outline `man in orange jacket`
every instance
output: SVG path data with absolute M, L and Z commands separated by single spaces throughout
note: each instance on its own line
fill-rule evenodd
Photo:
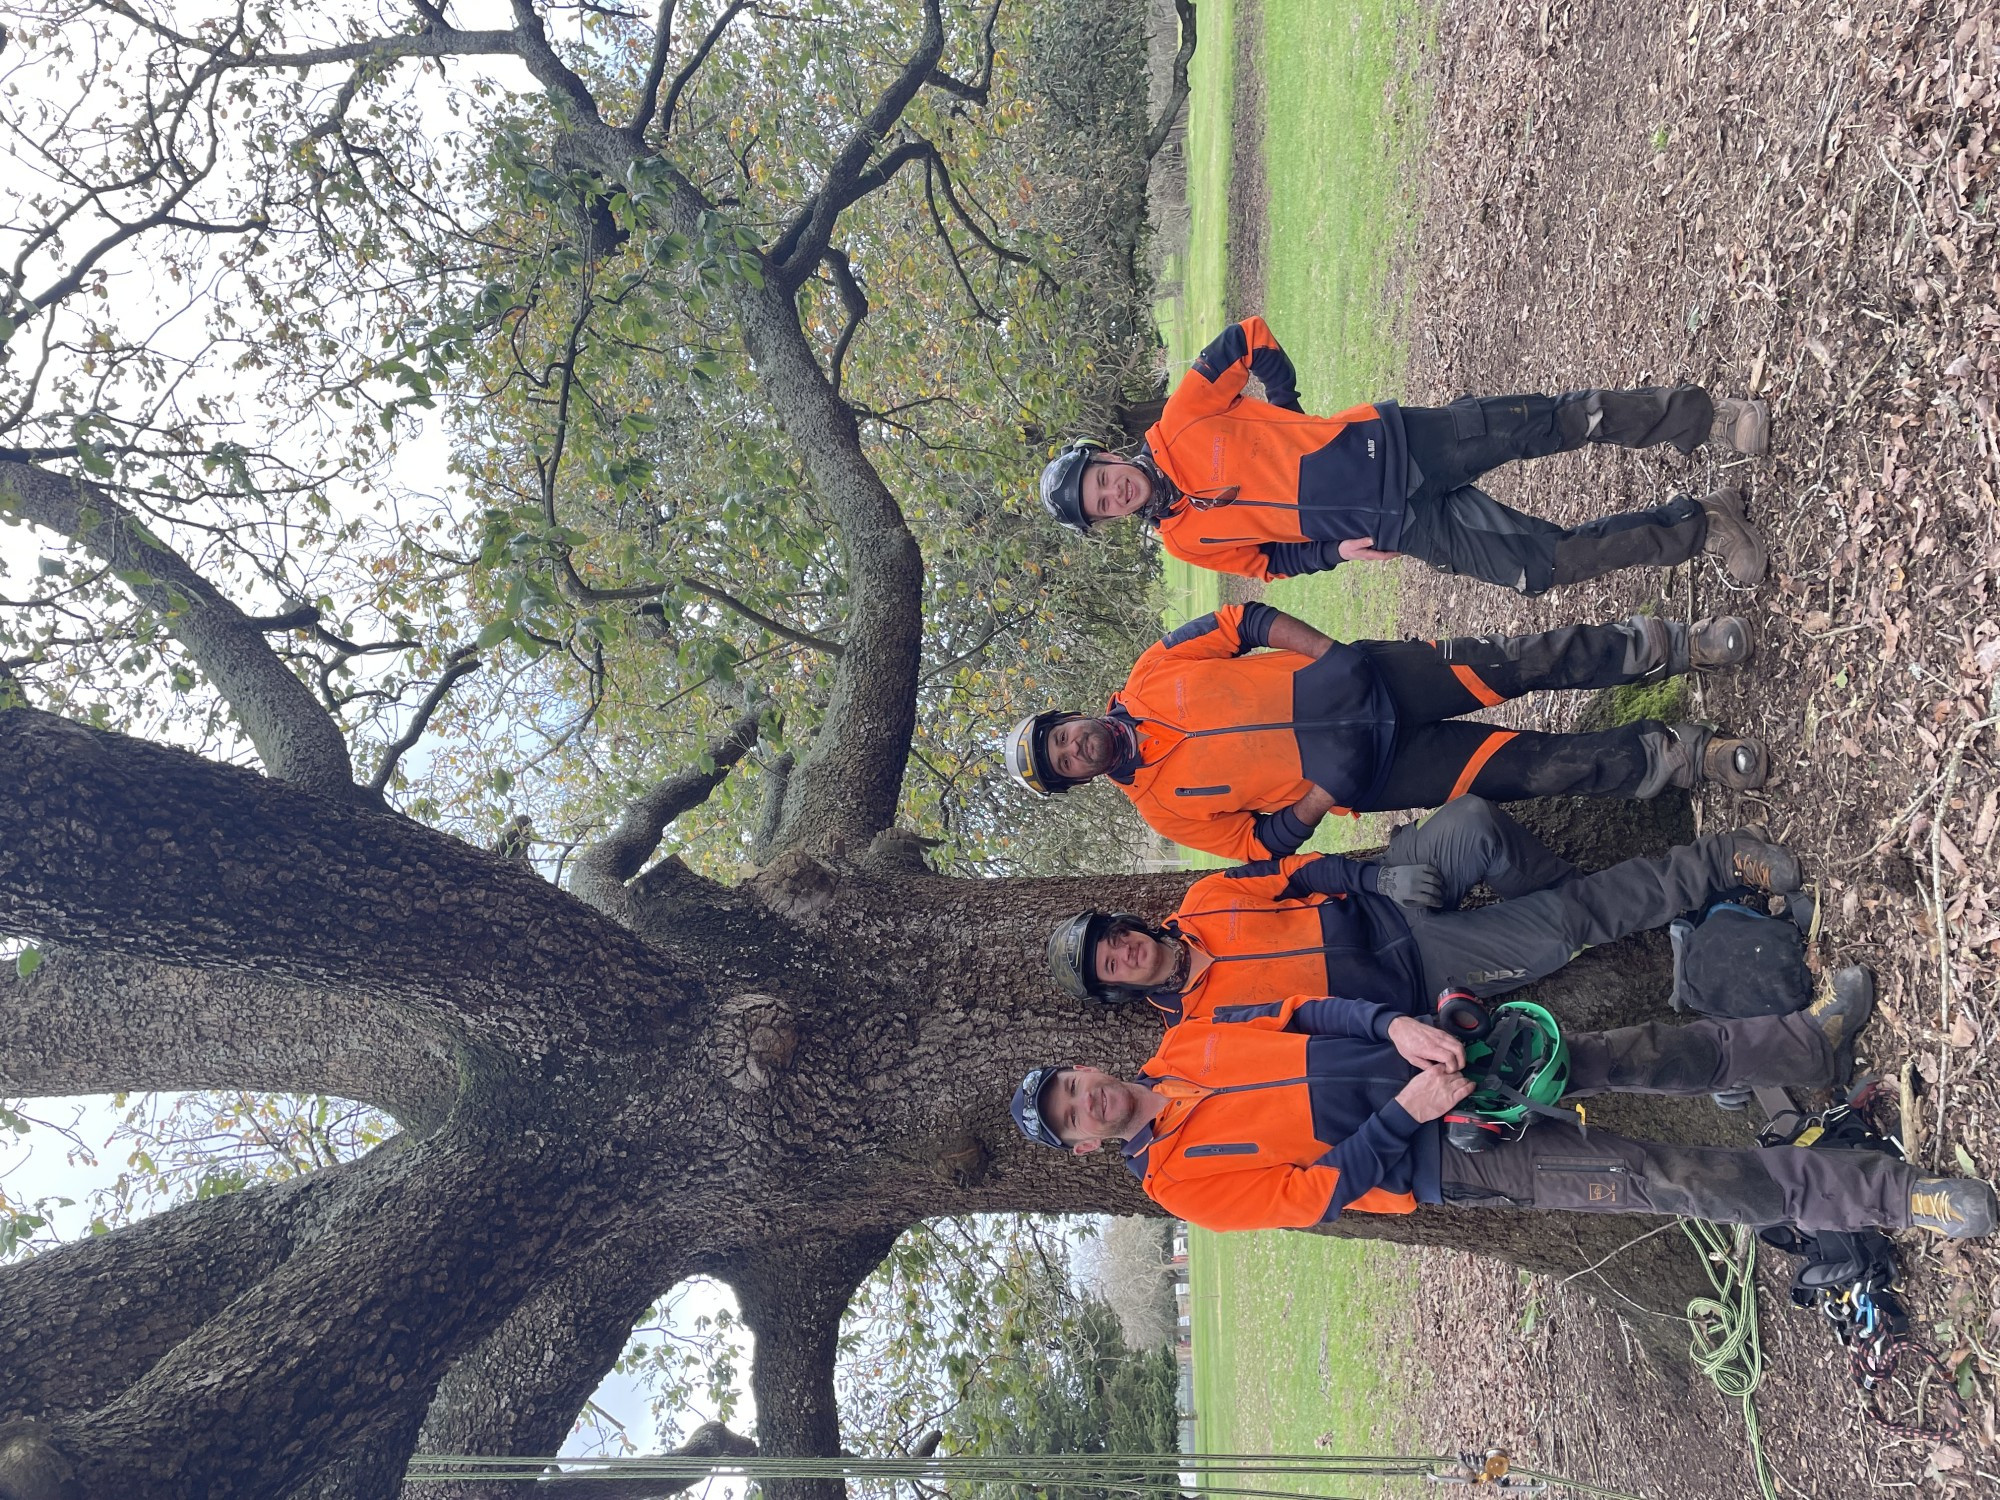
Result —
M 1172 1214 L 1213 1230 L 1309 1226 L 1343 1212 L 1408 1213 L 1421 1204 L 1673 1214 L 1719 1222 L 1835 1230 L 1926 1227 L 1956 1239 L 1992 1233 L 1997 1213 L 1993 1189 L 1977 1179 L 1924 1179 L 1902 1159 L 1871 1151 L 1700 1148 L 1633 1140 L 1535 1117 L 1519 1136 L 1474 1153 L 1445 1148 L 1438 1120 L 1474 1090 L 1459 1040 L 1383 1006 L 1349 998 L 1288 1000 L 1282 1027 L 1191 1021 L 1171 1027 L 1136 1079 L 1121 1079 L 1094 1067 L 1059 1065 L 1031 1070 L 1012 1098 L 1011 1115 L 1029 1140 L 1084 1155 L 1114 1140 L 1147 1194 Z M 1742 1086 L 1829 1083 L 1839 1054 L 1868 1020 L 1872 988 L 1840 988 L 1806 1012 L 1744 1021 L 1641 1026 L 1569 1036 L 1569 1099 L 1613 1091 L 1683 1096 Z
M 1743 663 L 1752 651 L 1747 623 L 1736 616 L 1688 625 L 1645 616 L 1524 636 L 1340 643 L 1266 604 L 1229 605 L 1175 630 L 1143 655 L 1104 715 L 1091 717 L 1060 710 L 1030 715 L 1014 727 L 1006 746 L 1007 769 L 1037 794 L 1050 795 L 1108 774 L 1155 830 L 1181 843 L 1242 862 L 1295 852 L 1329 811 L 1384 811 L 1437 806 L 1470 792 L 1501 801 L 1549 795 L 1649 796 L 1706 780 L 1738 790 L 1762 786 L 1769 760 L 1761 741 L 1720 738 L 1706 726 L 1643 720 L 1598 733 L 1556 734 L 1509 730 L 1457 717 L 1539 689 L 1592 689 Z
M 1797 856 L 1756 829 L 1703 836 L 1692 843 L 1586 874 L 1553 853 L 1502 809 L 1469 795 L 1394 833 L 1379 862 L 1316 852 L 1241 865 L 1196 880 L 1173 915 L 1158 925 L 1135 913 L 1086 910 L 1055 925 L 1047 956 L 1056 986 L 1077 1000 L 1149 1001 L 1168 1020 L 1244 1020 L 1277 1012 L 1287 996 L 1334 994 L 1377 1003 L 1402 1015 L 1424 1016 L 1442 991 L 1463 990 L 1483 999 L 1503 995 L 1557 971 L 1586 949 L 1659 926 L 1736 888 L 1792 893 L 1804 883 Z M 1459 902 L 1480 883 L 1502 899 L 1466 910 Z
M 1293 366 L 1260 316 L 1228 328 L 1197 357 L 1135 455 L 1122 458 L 1091 442 L 1074 443 L 1043 469 L 1040 495 L 1051 516 L 1080 533 L 1105 520 L 1135 515 L 1154 528 L 1170 554 L 1201 567 L 1263 579 L 1329 570 L 1345 560 L 1380 560 L 1404 552 L 1438 568 L 1533 594 L 1630 566 L 1671 566 L 1708 550 L 1739 587 L 1760 583 L 1767 565 L 1767 549 L 1734 488 L 1567 528 L 1502 505 L 1473 482 L 1496 465 L 1601 443 L 1639 449 L 1667 442 L 1685 454 L 1704 440 L 1752 456 L 1768 448 L 1768 415 L 1762 402 L 1712 398 L 1697 385 L 1464 399 L 1438 409 L 1378 403 L 1319 418 L 1301 411 Z M 1265 401 L 1242 394 L 1252 373 L 1264 383 Z

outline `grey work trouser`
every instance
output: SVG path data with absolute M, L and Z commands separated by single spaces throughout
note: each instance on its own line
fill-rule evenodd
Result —
M 1421 960 L 1426 994 L 1459 987 L 1483 998 L 1505 993 L 1556 972 L 1584 949 L 1665 924 L 1737 885 L 1726 837 L 1709 836 L 1657 856 L 1627 860 L 1600 872 L 1584 874 L 1552 853 L 1505 812 L 1481 799 L 1465 797 L 1448 804 L 1422 823 L 1398 830 L 1389 841 L 1383 863 L 1430 863 L 1438 868 L 1445 885 L 1445 905 L 1437 910 L 1403 907 Z M 1468 890 L 1482 880 L 1504 899 L 1469 911 L 1454 909 Z
M 1518 1140 L 1495 1143 L 1482 1153 L 1442 1151 L 1441 1188 L 1445 1202 L 1461 1205 L 1597 1212 L 1648 1212 L 1759 1226 L 1790 1222 L 1805 1230 L 1907 1227 L 1916 1172 L 1909 1164 L 1880 1152 L 1794 1148 L 1705 1148 L 1632 1140 L 1594 1129 L 1584 1132 L 1559 1121 L 1537 1118 Z M 1610 1091 L 1692 1096 L 1744 1085 L 1826 1083 L 1833 1077 L 1833 1056 L 1817 1026 L 1802 1013 L 1731 1022 L 1699 1021 L 1683 1026 L 1649 1025 L 1571 1036 L 1571 1099 Z

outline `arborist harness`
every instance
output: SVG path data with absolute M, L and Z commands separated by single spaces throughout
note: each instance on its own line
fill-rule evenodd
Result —
M 1821 1313 L 1849 1355 L 1852 1377 L 1864 1395 L 1864 1409 L 1871 1420 L 1901 1435 L 1937 1440 L 1954 1436 L 1964 1424 L 1966 1405 L 1934 1351 L 1911 1336 L 1909 1314 L 1893 1289 L 1897 1270 L 1893 1242 L 1880 1229 L 1805 1232 L 1787 1225 L 1760 1230 L 1759 1238 L 1778 1250 L 1800 1257 L 1789 1292 L 1794 1306 Z M 1903 1159 L 1901 1142 L 1877 1129 L 1866 1111 L 1879 1087 L 1879 1080 L 1866 1080 L 1844 1102 L 1817 1113 L 1782 1111 L 1758 1137 L 1760 1146 L 1878 1150 Z M 1899 1422 L 1885 1408 L 1889 1384 L 1900 1371 L 1934 1403 L 1930 1421 Z
M 1534 1116 L 1558 1119 L 1585 1131 L 1586 1115 L 1581 1105 L 1561 1103 L 1569 1083 L 1569 1053 L 1558 1023 L 1550 1012 L 1533 1002 L 1512 999 L 1491 1007 L 1468 992 L 1450 988 L 1439 995 L 1431 1023 L 1466 1044 L 1463 1075 L 1474 1082 L 1474 1092 L 1445 1115 L 1447 1141 L 1457 1149 L 1475 1154 L 1496 1141 L 1518 1139 Z

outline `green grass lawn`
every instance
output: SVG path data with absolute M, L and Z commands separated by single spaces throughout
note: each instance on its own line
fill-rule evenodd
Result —
M 1171 364 L 1183 367 L 1231 314 L 1262 311 L 1298 369 L 1306 409 L 1326 413 L 1398 394 L 1406 358 L 1390 268 L 1411 242 L 1424 103 L 1408 82 L 1410 57 L 1429 22 L 1411 0 L 1263 0 L 1259 64 L 1265 84 L 1264 163 L 1268 192 L 1265 307 L 1224 309 L 1234 19 L 1228 0 L 1204 0 L 1201 42 L 1192 68 L 1188 153 L 1193 226 L 1178 298 L 1161 309 Z M 1322 1436 L 1336 1453 L 1409 1451 L 1415 1436 L 1394 1425 L 1398 1402 L 1422 1376 L 1398 1352 L 1401 1321 L 1382 1312 L 1405 1303 L 1414 1285 L 1413 1263 L 1395 1248 L 1278 1232 L 1221 1236 L 1196 1231 L 1190 1245 L 1198 1435 L 1205 1452 L 1311 1453 Z M 1351 638 L 1395 635 L 1395 569 L 1389 566 L 1354 565 L 1274 585 L 1265 597 L 1334 635 Z M 1217 576 L 1167 560 L 1162 613 L 1173 624 L 1216 607 Z M 1269 1483 L 1313 1494 L 1384 1494 L 1382 1485 L 1320 1479 Z M 1347 820 L 1328 820 L 1312 846 L 1334 848 L 1379 837 Z
M 1214 1453 L 1314 1453 L 1323 1438 L 1325 1451 L 1350 1454 L 1412 1452 L 1417 1437 L 1396 1419 L 1400 1403 L 1418 1390 L 1426 1374 L 1397 1347 L 1402 1320 L 1393 1311 L 1408 1306 L 1416 1290 L 1414 1262 L 1394 1247 L 1275 1231 L 1221 1235 L 1194 1230 L 1190 1237 L 1190 1282 L 1197 1432 L 1202 1451 Z M 1315 1476 L 1273 1476 L 1256 1484 L 1308 1494 L 1373 1492 L 1367 1486 Z

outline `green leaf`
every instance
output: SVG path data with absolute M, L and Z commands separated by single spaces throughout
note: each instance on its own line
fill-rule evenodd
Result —
M 1972 1157 L 1963 1145 L 1955 1142 L 1953 1147 L 1955 1160 L 1963 1173 L 1968 1176 L 1976 1177 L 1980 1175 Z
M 24 980 L 32 976 L 42 965 L 43 956 L 39 950 L 33 947 L 27 947 L 17 956 L 16 963 L 17 976 Z
M 514 633 L 514 623 L 512 619 L 504 617 L 491 622 L 483 628 L 476 640 L 476 648 L 483 650 L 497 645 L 506 640 Z

